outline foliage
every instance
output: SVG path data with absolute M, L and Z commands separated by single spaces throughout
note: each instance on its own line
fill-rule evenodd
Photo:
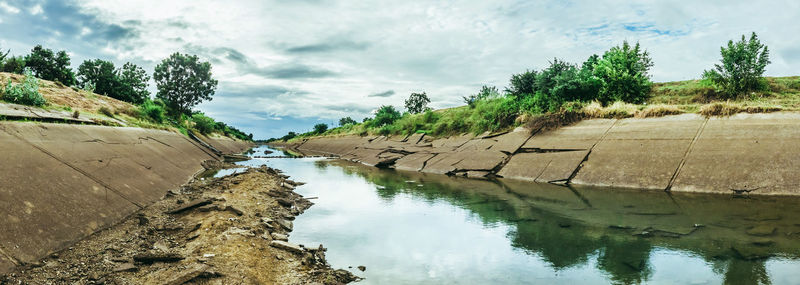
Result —
M 92 89 L 94 93 L 108 96 L 116 98 L 114 95 L 118 87 L 117 73 L 114 65 L 112 62 L 99 59 L 87 60 L 79 65 L 77 74 L 78 86 L 85 90 Z M 86 88 L 93 86 L 93 88 Z
M 25 57 L 25 66 L 31 69 L 34 75 L 39 78 L 46 80 L 56 81 L 69 86 L 74 86 L 77 82 L 74 74 L 70 66 L 70 56 L 63 50 L 55 53 L 50 49 L 43 48 L 41 45 L 37 45 L 32 49 L 31 53 Z
M 339 121 L 339 126 L 344 126 L 350 124 L 357 124 L 357 122 L 355 120 L 348 116 L 348 117 L 341 118 Z
M 4 53 L 3 54 L 2 49 L 0 49 L 0 66 L 2 66 L 2 64 L 5 58 L 7 57 L 10 52 L 10 50 L 8 50 Z
M 646 100 L 652 84 L 650 80 L 649 70 L 653 65 L 648 52 L 642 49 L 638 43 L 633 47 L 626 41 L 620 46 L 616 46 L 605 52 L 601 59 L 594 64 L 593 75 L 601 81 L 598 97 L 597 99 L 604 104 L 615 101 L 621 101 L 633 103 L 642 103 Z
M 401 116 L 400 112 L 396 110 L 393 106 L 389 105 L 382 105 L 377 111 L 373 120 L 370 120 L 370 124 L 373 126 L 381 127 L 388 124 L 391 124 L 400 118 Z
M 2 96 L 3 100 L 13 103 L 35 106 L 42 106 L 46 104 L 46 100 L 44 98 L 39 92 L 39 81 L 28 68 L 24 71 L 25 75 L 23 82 L 19 84 L 15 84 L 9 79 Z
M 429 102 L 430 104 L 430 100 L 425 92 L 420 93 L 412 93 L 409 97 L 405 102 L 405 107 L 408 112 L 412 114 L 418 114 L 430 109 L 426 106 Z
M 203 113 L 198 112 L 193 114 L 192 115 L 191 119 L 194 124 L 194 129 L 203 134 L 208 134 L 214 131 L 216 127 L 216 123 L 213 118 L 204 115 Z
M 156 66 L 153 76 L 157 86 L 158 90 L 156 97 L 163 100 L 170 108 L 179 114 L 188 113 L 192 107 L 205 100 L 211 100 L 219 81 L 212 78 L 211 69 L 211 64 L 207 62 L 200 62 L 196 55 L 187 55 L 175 53 Z
M 481 100 L 485 100 L 491 98 L 496 98 L 500 96 L 498 89 L 494 86 L 489 86 L 483 85 L 480 91 L 476 94 L 469 95 L 468 97 L 462 97 L 465 103 L 470 107 L 474 107 L 476 102 Z
M 721 64 L 715 64 L 715 69 L 707 70 L 703 73 L 703 78 L 711 81 L 715 87 L 728 97 L 733 97 L 744 92 L 761 89 L 763 85 L 762 82 L 762 76 L 765 71 L 766 66 L 770 63 L 768 47 L 760 42 L 754 31 L 748 41 L 743 34 L 740 41 L 734 43 L 733 40 L 728 41 L 727 47 L 721 47 L 720 52 L 722 57 Z
M 512 125 L 517 114 L 518 114 L 519 108 L 514 98 L 506 97 L 493 100 L 480 101 L 476 106 L 470 117 L 470 119 L 473 123 L 470 130 L 475 133 L 480 133 L 486 131 L 496 131 L 508 126 Z
M 287 134 L 280 138 L 280 140 L 287 141 L 296 137 L 297 135 L 297 133 L 291 131 L 287 133 Z
M 116 93 L 118 99 L 136 104 L 140 104 L 149 99 L 150 93 L 147 89 L 150 78 L 142 67 L 140 67 L 133 63 L 127 62 L 116 72 L 118 73 L 119 89 Z
M 324 123 L 319 123 L 314 126 L 314 133 L 319 134 L 325 133 L 328 129 L 328 125 Z
M 98 109 L 99 112 L 104 115 L 110 117 L 114 117 L 114 113 L 107 107 L 103 106 Z
M 142 117 L 146 118 L 151 121 L 157 123 L 162 123 L 165 118 L 165 112 L 163 102 L 157 101 L 156 102 L 148 100 L 139 106 L 139 112 Z
M 525 72 L 518 74 L 513 74 L 510 80 L 510 84 L 505 90 L 507 94 L 517 97 L 522 97 L 527 95 L 531 95 L 535 93 L 535 88 L 537 73 L 536 71 L 526 70 Z
M 2 68 L 0 68 L 0 71 L 18 74 L 23 74 L 25 67 L 25 61 L 24 57 L 20 56 L 13 56 L 5 59 L 2 63 Z

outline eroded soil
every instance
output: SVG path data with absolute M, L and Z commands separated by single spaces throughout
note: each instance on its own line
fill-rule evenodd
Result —
M 164 199 L 138 212 L 120 224 L 99 232 L 62 251 L 36 263 L 23 266 L 0 279 L 1 284 L 51 284 L 55 283 L 96 284 L 303 284 L 311 283 L 340 284 L 358 280 L 346 270 L 332 270 L 325 260 L 325 249 L 320 245 L 296 245 L 285 241 L 292 229 L 292 219 L 314 204 L 291 190 L 299 183 L 290 180 L 278 170 L 263 166 L 221 178 L 197 179 L 182 187 L 181 191 L 170 191 Z

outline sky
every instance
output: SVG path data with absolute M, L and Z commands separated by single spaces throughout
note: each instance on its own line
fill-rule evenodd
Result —
M 227 1 L 198 0 L 140 1 L 121 0 L 31 1 L 0 0 L 0 48 L 24 56 L 36 44 L 70 53 L 74 69 L 84 60 L 98 58 L 114 61 L 116 65 L 132 62 L 144 67 L 150 73 L 160 61 L 175 52 L 195 54 L 212 64 L 212 71 L 219 84 L 214 100 L 197 105 L 198 110 L 260 138 L 280 137 L 290 131 L 310 131 L 315 123 L 337 124 L 340 117 L 349 116 L 359 121 L 382 105 L 391 105 L 402 109 L 404 100 L 413 92 L 427 92 L 433 109 L 462 105 L 462 96 L 473 94 L 483 85 L 506 86 L 511 74 L 545 67 L 555 58 L 578 63 L 625 41 L 638 42 L 649 51 L 655 64 L 651 73 L 655 82 L 695 79 L 720 60 L 719 49 L 727 41 L 755 31 L 770 50 L 772 64 L 766 69 L 769 76 L 800 75 L 800 1 L 567 1 L 464 0 L 460 1 L 231 0 Z

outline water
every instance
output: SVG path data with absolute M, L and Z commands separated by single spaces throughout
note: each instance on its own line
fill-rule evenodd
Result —
M 507 181 L 483 181 L 378 169 L 332 159 L 301 158 L 296 159 L 252 159 L 238 164 L 255 166 L 263 164 L 285 171 L 294 180 L 308 183 L 295 190 L 317 204 L 296 219 L 289 241 L 314 247 L 321 243 L 327 248 L 328 261 L 335 268 L 344 268 L 366 278 L 363 284 L 639 284 L 800 284 L 800 199 L 781 197 L 734 198 L 729 196 L 675 194 L 671 196 L 659 191 L 639 191 L 565 187 Z M 359 264 L 367 267 L 365 273 L 355 269 Z M 256 156 L 268 148 L 262 147 L 255 150 Z

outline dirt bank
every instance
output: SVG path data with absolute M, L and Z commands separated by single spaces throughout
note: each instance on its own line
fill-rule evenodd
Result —
M 355 136 L 314 138 L 288 144 L 276 144 L 309 154 L 336 155 L 342 158 L 373 166 L 477 178 L 506 178 L 546 183 L 588 185 L 687 192 L 700 192 L 742 195 L 800 195 L 800 177 L 794 173 L 800 166 L 800 151 L 795 147 L 800 141 L 800 113 L 779 112 L 766 114 L 738 114 L 727 117 L 705 117 L 695 114 L 687 114 L 654 118 L 600 119 L 586 120 L 550 131 L 541 131 L 519 128 L 507 133 L 487 133 L 476 136 L 468 134 L 449 138 L 430 138 L 422 134 L 416 134 L 405 137 L 359 137 Z
M 356 277 L 344 270 L 332 270 L 325 260 L 325 249 L 320 245 L 295 245 L 285 241 L 292 229 L 292 219 L 314 204 L 291 190 L 299 183 L 289 180 L 277 170 L 263 166 L 221 178 L 196 179 L 177 190 L 169 192 L 165 198 L 139 211 L 122 223 L 96 233 L 66 249 L 17 269 L 3 278 L 0 283 L 35 283 L 40 284 L 61 283 L 100 284 L 182 284 L 187 282 L 208 284 L 292 284 L 320 282 L 326 284 L 336 284 L 354 281 Z

